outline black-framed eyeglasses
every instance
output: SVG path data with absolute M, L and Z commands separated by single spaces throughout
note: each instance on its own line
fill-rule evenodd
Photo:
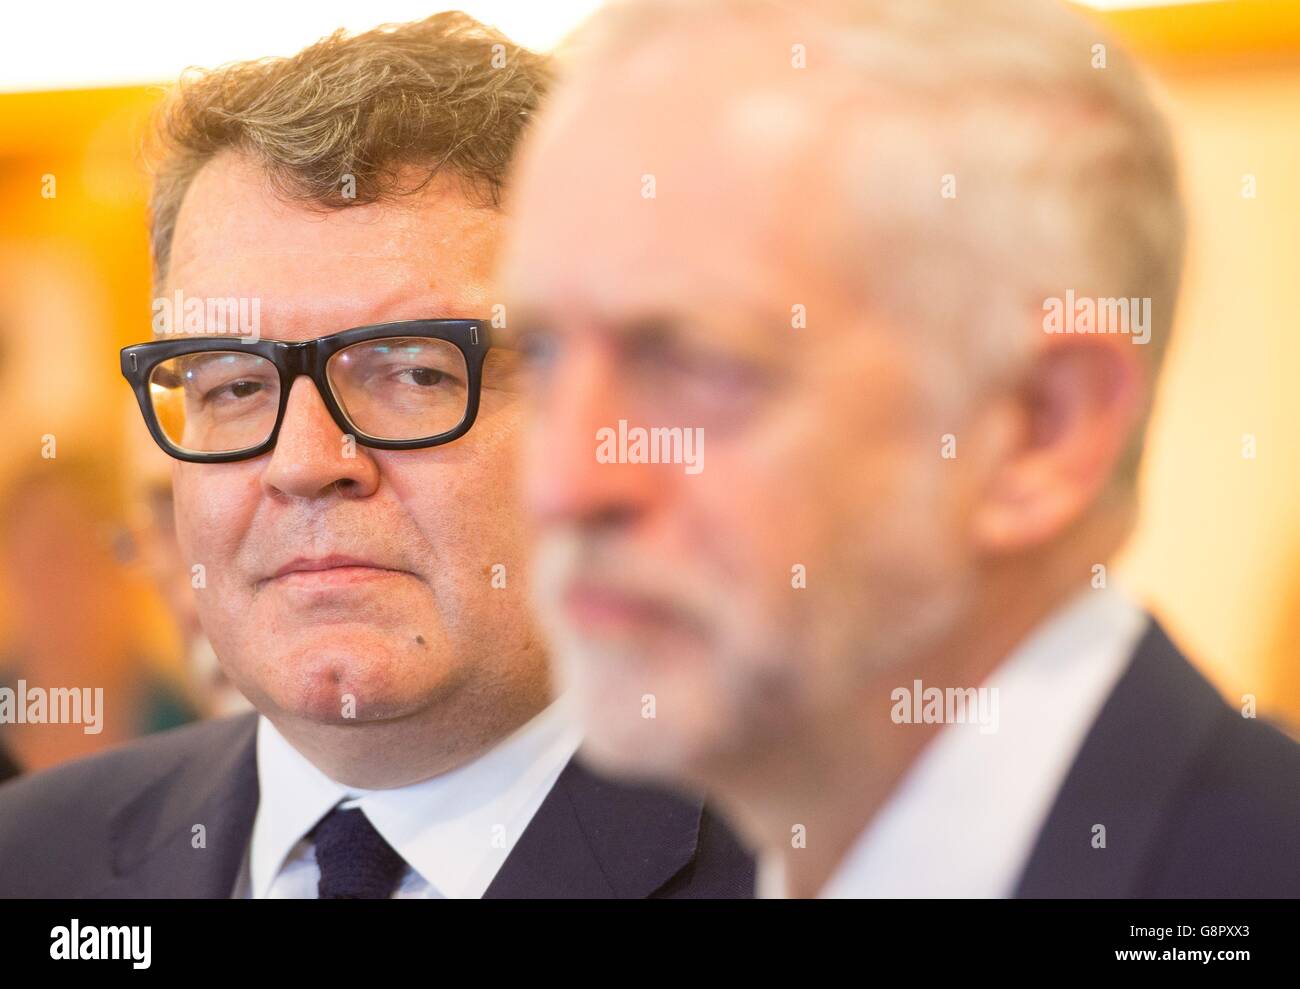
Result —
M 273 448 L 282 424 L 292 384 L 299 376 L 309 376 L 338 427 L 362 446 L 404 451 L 435 446 L 460 438 L 472 427 L 478 411 L 483 360 L 491 344 L 486 320 L 422 319 L 367 325 L 300 342 L 265 340 L 246 342 L 234 337 L 195 337 L 137 344 L 121 350 L 121 370 L 133 389 L 152 436 L 168 455 L 187 462 L 222 463 L 257 457 Z

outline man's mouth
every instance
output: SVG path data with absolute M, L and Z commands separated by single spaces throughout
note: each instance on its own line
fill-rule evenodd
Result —
M 579 632 L 601 634 L 673 630 L 680 632 L 699 634 L 704 630 L 699 619 L 667 600 L 633 591 L 585 582 L 574 582 L 563 591 L 560 606 L 565 617 Z
M 284 564 L 261 582 L 262 586 L 277 586 L 311 588 L 347 587 L 352 585 L 407 575 L 408 571 L 387 567 L 368 559 L 342 555 L 330 555 L 321 557 L 299 557 Z

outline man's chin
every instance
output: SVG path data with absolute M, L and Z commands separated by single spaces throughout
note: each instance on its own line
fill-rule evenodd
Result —
M 323 691 L 317 693 L 293 691 L 282 694 L 275 700 L 275 706 L 282 714 L 302 722 L 343 727 L 391 722 L 411 715 L 428 705 L 422 700 L 392 696 L 359 690 L 355 693 L 348 692 L 340 698 Z
M 274 655 L 242 690 L 259 709 L 270 706 L 283 716 L 322 724 L 341 725 L 372 723 L 407 717 L 426 707 L 449 689 L 445 681 L 450 671 L 435 662 L 399 651 L 376 646 L 368 649 L 319 649 Z
M 681 772 L 677 760 L 668 757 L 661 751 L 650 750 L 625 737 L 614 737 L 598 732 L 585 735 L 579 753 L 581 760 L 596 772 L 616 779 L 655 784 L 671 784 L 681 782 Z
M 639 709 L 624 717 L 612 715 L 614 704 L 599 704 L 586 707 L 581 755 L 584 762 L 597 771 L 610 776 L 634 781 L 681 786 L 705 780 L 712 764 L 711 738 L 701 731 L 700 725 L 656 712 L 653 705 L 664 701 L 646 699 Z

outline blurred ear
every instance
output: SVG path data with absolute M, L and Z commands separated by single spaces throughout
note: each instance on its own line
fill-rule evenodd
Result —
M 1123 455 L 1146 401 L 1147 384 L 1144 355 L 1128 333 L 1045 334 L 1019 383 L 1012 401 L 1021 425 L 1003 450 L 973 516 L 975 544 L 985 553 L 1016 553 L 1054 540 L 1078 520 L 1097 501 Z

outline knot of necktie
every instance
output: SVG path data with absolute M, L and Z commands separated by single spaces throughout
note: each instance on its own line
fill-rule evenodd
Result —
M 312 833 L 319 870 L 318 895 L 320 899 L 388 899 L 397 887 L 407 863 L 377 831 L 361 809 L 336 807 L 317 824 Z

